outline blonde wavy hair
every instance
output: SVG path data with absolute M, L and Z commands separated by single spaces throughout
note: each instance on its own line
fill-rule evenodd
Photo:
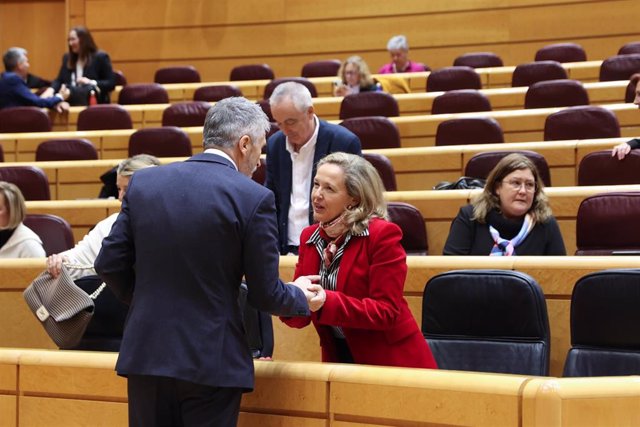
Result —
M 15 184 L 3 181 L 0 181 L 0 196 L 4 197 L 5 204 L 8 211 L 8 224 L 4 227 L 0 227 L 0 230 L 14 229 L 20 225 L 26 216 L 26 207 L 25 200 L 19 188 Z
M 368 66 L 364 59 L 359 56 L 351 56 L 344 61 L 341 66 L 338 72 L 338 76 L 345 85 L 346 83 L 345 74 L 345 69 L 348 64 L 352 64 L 356 66 L 359 72 L 360 79 L 359 81 L 359 85 L 361 88 L 365 88 L 369 87 L 375 83 Z
M 535 222 L 543 223 L 548 221 L 552 214 L 548 201 L 548 198 L 544 192 L 544 184 L 534 163 L 528 158 L 522 154 L 514 153 L 502 158 L 490 173 L 488 177 L 483 191 L 478 195 L 472 199 L 471 203 L 473 207 L 473 219 L 481 223 L 486 223 L 486 218 L 489 212 L 495 209 L 500 211 L 500 200 L 496 192 L 497 186 L 502 184 L 502 180 L 508 175 L 517 170 L 530 170 L 535 180 L 535 190 L 532 205 L 528 212 L 532 215 Z
M 350 231 L 355 234 L 362 233 L 368 226 L 369 220 L 375 217 L 388 220 L 387 206 L 383 196 L 384 188 L 382 181 L 376 169 L 365 159 L 357 155 L 340 152 L 335 152 L 324 157 L 318 162 L 317 169 L 326 164 L 333 164 L 339 166 L 344 173 L 345 186 L 350 197 L 358 201 L 356 205 L 348 209 L 344 222 L 349 226 Z

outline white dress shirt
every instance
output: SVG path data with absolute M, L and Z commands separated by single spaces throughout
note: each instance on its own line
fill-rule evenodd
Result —
M 299 246 L 300 242 L 299 240 L 302 230 L 309 225 L 309 203 L 312 179 L 312 172 L 315 149 L 319 128 L 319 119 L 314 114 L 314 121 L 315 129 L 310 139 L 296 153 L 293 147 L 289 142 L 288 137 L 286 140 L 286 149 L 291 154 L 292 168 L 292 189 L 290 197 L 290 205 L 288 215 L 288 245 L 295 246 Z
M 236 170 L 238 170 L 238 168 L 233 159 L 225 152 L 221 150 L 213 148 L 209 148 L 209 149 L 204 150 L 204 153 L 216 154 L 230 161 Z

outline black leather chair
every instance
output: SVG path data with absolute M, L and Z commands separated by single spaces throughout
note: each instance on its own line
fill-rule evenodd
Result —
M 161 84 L 184 83 L 197 83 L 202 81 L 199 73 L 194 66 L 172 66 L 170 67 L 164 67 L 156 70 L 154 77 L 154 82 Z
M 204 126 L 206 116 L 212 105 L 208 102 L 200 101 L 188 101 L 171 104 L 163 111 L 162 118 L 162 126 L 191 127 L 195 127 Z
M 529 86 L 537 82 L 549 80 L 567 79 L 568 75 L 566 71 L 558 61 L 540 61 L 517 65 L 512 76 L 512 87 Z
M 505 142 L 502 130 L 498 122 L 494 119 L 490 117 L 470 117 L 445 120 L 438 125 L 436 131 L 435 146 L 460 145 L 478 144 L 501 143 Z
M 363 157 L 374 166 L 380 177 L 384 186 L 385 191 L 397 191 L 397 187 L 394 168 L 390 160 L 384 155 L 376 153 L 363 153 Z
M 36 107 L 12 107 L 8 108 L 0 109 L 0 133 L 44 132 L 51 132 L 52 125 L 48 114 L 41 109 Z
M 247 65 L 242 65 L 234 67 L 231 71 L 229 80 L 232 81 L 261 80 L 271 80 L 275 78 L 274 72 L 272 70 L 267 64 L 251 64 Z
M 543 47 L 538 50 L 535 55 L 535 61 L 549 61 L 547 60 L 556 61 L 561 63 L 570 62 L 580 62 L 588 60 L 585 50 L 581 45 L 574 43 L 555 43 Z
M 634 41 L 636 42 L 631 42 L 627 43 L 621 47 L 620 48 L 618 52 L 618 55 L 640 53 L 640 41 Z
M 640 53 L 636 53 L 632 54 L 618 55 L 607 58 L 603 61 L 600 67 L 599 81 L 610 81 L 627 80 L 634 74 L 640 72 Z
M 341 63 L 339 59 L 332 59 L 330 60 L 324 60 L 314 61 L 304 64 L 304 65 L 301 71 L 301 76 L 306 78 L 317 77 L 328 77 L 337 76 Z
M 551 181 L 549 167 L 544 156 L 532 151 L 524 150 L 503 150 L 499 151 L 487 151 L 475 154 L 470 158 L 465 167 L 464 176 L 482 179 L 486 179 L 491 171 L 504 156 L 515 153 L 523 155 L 530 159 L 536 167 L 540 177 L 546 187 L 551 186 Z
M 640 150 L 633 150 L 621 161 L 611 156 L 611 150 L 603 150 L 590 153 L 583 157 L 579 164 L 578 173 L 578 186 L 640 184 Z
M 168 93 L 164 87 L 157 83 L 139 83 L 137 84 L 129 84 L 123 87 L 118 97 L 118 104 L 124 105 L 143 104 L 164 104 L 169 103 L 169 98 Z
M 566 108 L 551 114 L 545 119 L 544 132 L 544 141 L 557 140 L 587 139 L 602 138 L 616 138 L 620 137 L 620 128 L 618 120 L 615 114 L 610 110 L 596 106 L 576 106 Z
M 607 270 L 589 274 L 579 279 L 574 287 L 572 295 L 570 324 L 571 328 L 571 347 L 566 358 L 563 376 L 569 377 L 617 376 L 640 375 L 640 309 L 640 270 L 633 269 Z
M 465 66 L 454 66 L 452 67 L 445 67 L 431 72 L 427 78 L 426 90 L 427 92 L 455 90 L 460 89 L 474 89 L 478 90 L 482 88 L 482 83 L 479 75 L 473 68 Z
M 453 65 L 456 66 L 465 66 L 473 68 L 498 67 L 502 67 L 503 63 L 502 59 L 496 54 L 492 52 L 471 52 L 459 56 L 455 59 Z
M 534 279 L 523 273 L 506 270 L 459 270 L 436 275 L 427 282 L 423 295 L 422 312 L 422 331 L 429 344 L 440 369 L 504 373 L 528 375 L 549 375 L 550 333 L 545 299 L 541 288 Z
M 390 94 L 382 92 L 363 92 L 356 94 L 348 95 L 343 98 L 340 108 L 339 117 L 342 120 L 355 117 L 380 116 L 391 117 L 399 116 L 399 107 L 396 99 Z
M 558 80 L 550 80 L 538 82 L 530 85 L 526 93 L 524 109 L 537 108 L 541 108 L 562 107 L 584 105 L 589 105 L 589 98 L 588 93 L 581 82 L 575 80 L 563 79 Z
M 112 104 L 102 104 L 85 108 L 78 114 L 77 131 L 102 130 L 125 129 L 132 129 L 133 125 L 129 112 L 120 105 Z
M 346 119 L 339 124 L 357 135 L 360 140 L 362 149 L 399 148 L 401 145 L 399 132 L 395 123 L 385 117 L 377 116 L 371 116 L 367 117 L 357 117 Z
M 466 112 L 471 112 L 492 111 L 490 100 L 482 93 L 476 90 L 470 89 L 462 89 L 460 90 L 450 90 L 434 98 L 432 107 L 431 114 L 450 114 Z
M 52 161 L 75 160 L 94 160 L 98 159 L 98 154 L 96 148 L 88 139 L 53 139 L 44 141 L 37 146 L 35 157 L 36 161 Z
M 27 201 L 32 200 L 50 200 L 50 193 L 49 182 L 47 176 L 41 168 L 33 166 L 2 166 L 0 169 L 0 181 L 4 181 L 12 183 L 18 187 Z
M 130 157 L 139 154 L 149 154 L 158 157 L 190 157 L 192 154 L 192 149 L 191 142 L 188 135 L 181 128 L 170 126 L 166 126 L 159 128 L 148 128 L 140 129 L 130 135 L 128 153 Z
M 233 85 L 213 85 L 209 86 L 205 86 L 197 88 L 194 93 L 193 100 L 197 101 L 216 102 L 225 98 L 239 96 L 243 96 L 241 90 L 237 86 Z

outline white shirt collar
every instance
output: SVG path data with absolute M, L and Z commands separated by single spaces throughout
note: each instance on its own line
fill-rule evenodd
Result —
M 205 153 L 218 155 L 230 161 L 236 170 L 238 170 L 238 168 L 236 164 L 232 158 L 225 152 L 219 149 L 213 148 L 209 148 L 203 151 Z

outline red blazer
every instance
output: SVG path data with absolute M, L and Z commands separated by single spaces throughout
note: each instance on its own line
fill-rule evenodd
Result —
M 379 219 L 372 219 L 369 224 L 369 236 L 352 237 L 343 253 L 338 274 L 336 291 L 326 291 L 328 297 L 323 307 L 309 317 L 297 317 L 281 318 L 288 326 L 302 329 L 312 321 L 318 332 L 322 349 L 322 360 L 326 362 L 338 362 L 334 340 L 330 326 L 341 326 L 355 362 L 361 364 L 429 368 L 437 368 L 434 358 L 403 296 L 403 289 L 407 271 L 406 254 L 400 243 L 403 232 L 395 224 Z M 302 231 L 300 243 L 299 256 L 294 277 L 319 274 L 320 269 L 320 257 L 314 245 L 305 243 L 319 225 L 315 224 Z

